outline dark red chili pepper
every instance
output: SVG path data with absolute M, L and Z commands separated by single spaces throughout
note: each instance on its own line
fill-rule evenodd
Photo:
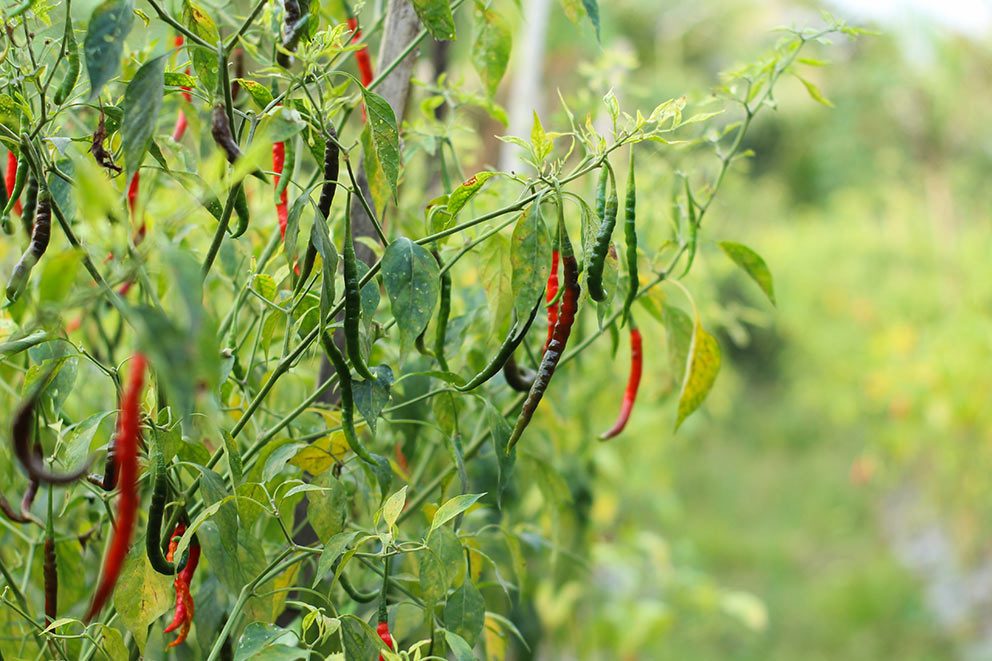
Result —
M 128 208 L 133 220 L 138 197 L 140 182 L 140 171 L 136 171 L 133 176 L 128 189 L 127 196 Z
M 6 296 L 10 301 L 14 301 L 19 297 L 27 283 L 33 268 L 46 251 L 49 244 L 51 233 L 51 202 L 49 194 L 45 191 L 39 195 L 31 238 L 29 245 L 14 268 L 6 289 Z
M 563 269 L 564 292 L 561 299 L 558 316 L 551 339 L 541 361 L 533 385 L 528 394 L 507 444 L 507 453 L 513 448 L 528 425 L 547 388 L 566 347 L 576 315 L 580 290 L 578 278 L 578 265 L 564 224 L 563 201 L 559 198 L 559 219 L 558 228 L 560 247 L 560 257 Z
M 32 448 L 35 407 L 43 387 L 48 381 L 51 371 L 37 381 L 19 410 L 15 417 L 12 433 L 14 454 L 22 465 L 30 480 L 48 484 L 67 484 L 73 482 L 85 473 L 89 465 L 88 461 L 80 468 L 68 473 L 52 473 L 45 465 L 40 451 Z
M 503 365 L 503 375 L 508 385 L 514 390 L 521 392 L 528 392 L 533 385 L 536 375 L 532 370 L 520 367 L 512 353 Z
M 7 165 L 5 173 L 5 183 L 8 200 L 14 190 L 17 175 L 18 165 L 18 160 L 16 155 L 13 151 L 8 151 L 7 158 Z M 22 205 L 18 200 L 13 207 L 13 211 L 19 215 L 22 211 Z
M 544 351 L 546 351 L 551 341 L 554 330 L 559 314 L 559 303 L 557 299 L 559 288 L 559 278 L 558 274 L 560 255 L 556 247 L 552 252 L 552 258 L 551 269 L 547 281 L 546 290 L 547 312 L 547 320 L 548 324 L 546 341 L 544 347 Z
M 138 450 L 140 431 L 140 403 L 147 363 L 145 356 L 139 352 L 132 358 L 128 384 L 121 401 L 121 412 L 118 419 L 116 453 L 120 491 L 117 509 L 116 528 L 111 539 L 103 567 L 101 580 L 94 594 L 93 601 L 84 619 L 88 622 L 99 613 L 112 593 L 124 562 L 134 532 L 140 501 L 138 490 Z
M 233 164 L 241 155 L 241 151 L 233 135 L 229 120 L 223 103 L 216 103 L 212 110 L 211 117 L 211 133 L 214 140 L 224 153 L 229 163 Z
M 369 53 L 367 46 L 362 45 L 360 49 L 355 52 L 355 58 L 361 81 L 363 86 L 368 87 L 374 79 L 373 70 Z M 356 43 L 361 40 L 362 34 L 357 17 L 350 14 L 350 8 L 347 20 L 347 26 L 352 31 L 351 43 Z
M 58 574 L 54 540 L 50 533 L 46 535 L 44 546 L 44 559 L 43 568 L 45 603 L 46 626 L 50 626 L 55 621 L 57 613 Z
M 332 124 L 328 123 L 326 127 L 327 137 L 325 147 L 323 169 L 324 178 L 318 202 L 318 208 L 323 218 L 328 219 L 337 187 L 337 181 L 339 174 L 339 151 L 336 131 Z M 298 281 L 301 287 L 310 275 L 317 255 L 316 247 L 311 239 L 308 243 Z
M 632 316 L 629 316 L 629 333 L 631 348 L 631 366 L 627 385 L 624 394 L 621 410 L 614 425 L 600 436 L 601 441 L 615 437 L 623 431 L 630 417 L 636 398 L 642 373 L 643 362 L 642 351 L 642 336 L 634 321 Z
M 292 63 L 292 55 L 304 33 L 308 16 L 304 15 L 298 0 L 283 0 L 284 14 L 281 49 L 277 52 L 276 57 L 277 64 L 284 68 L 288 68 Z

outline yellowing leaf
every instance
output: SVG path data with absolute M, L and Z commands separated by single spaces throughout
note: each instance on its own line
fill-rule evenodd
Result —
M 720 348 L 716 339 L 705 330 L 697 318 L 689 349 L 685 374 L 680 391 L 677 417 L 675 428 L 678 429 L 682 422 L 702 404 L 711 389 L 720 368 L 721 360 Z

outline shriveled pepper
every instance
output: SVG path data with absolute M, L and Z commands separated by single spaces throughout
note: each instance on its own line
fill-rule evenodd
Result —
M 135 528 L 140 500 L 138 490 L 138 451 L 140 432 L 140 402 L 147 364 L 145 356 L 139 352 L 132 358 L 127 387 L 121 401 L 121 412 L 118 419 L 116 452 L 118 480 L 120 488 L 117 508 L 116 527 L 105 558 L 101 578 L 84 620 L 89 622 L 98 614 L 112 594 L 128 551 Z
M 620 412 L 613 426 L 600 436 L 600 440 L 607 440 L 616 436 L 622 432 L 630 418 L 636 399 L 642 372 L 643 363 L 642 348 L 642 336 L 632 317 L 629 317 L 629 335 L 631 347 L 631 364 L 628 381 L 625 391 Z
M 566 347 L 576 315 L 580 288 L 578 280 L 578 265 L 564 223 L 563 199 L 559 196 L 557 201 L 559 214 L 558 228 L 560 257 L 562 264 L 564 291 L 561 299 L 558 317 L 551 340 L 543 356 L 536 375 L 534 383 L 527 396 L 507 444 L 507 453 L 513 448 L 528 425 L 550 383 L 552 377 Z

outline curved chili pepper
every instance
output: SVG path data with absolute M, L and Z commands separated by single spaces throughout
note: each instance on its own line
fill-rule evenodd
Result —
M 176 569 L 171 559 L 167 559 L 163 553 L 161 542 L 161 527 L 164 509 L 168 495 L 167 469 L 161 449 L 157 445 L 152 451 L 154 472 L 152 476 L 153 490 L 146 533 L 146 554 L 153 569 L 162 574 L 170 576 L 174 575 Z
M 14 523 L 26 524 L 38 522 L 22 507 L 21 511 L 17 511 L 9 501 L 0 494 L 0 510 L 8 520 Z
M 247 230 L 249 224 L 250 216 L 246 192 L 243 185 L 239 182 L 235 195 L 234 206 L 234 210 L 238 218 L 238 223 L 232 230 L 230 235 L 233 239 L 242 236 Z
M 53 473 L 45 466 L 41 453 L 36 449 L 32 452 L 32 441 L 35 409 L 39 396 L 48 382 L 52 372 L 51 370 L 36 382 L 15 417 L 12 432 L 14 454 L 21 464 L 30 480 L 47 484 L 68 484 L 77 480 L 88 470 L 89 460 L 80 468 L 68 473 Z
M 517 363 L 512 353 L 502 367 L 504 377 L 508 385 L 514 390 L 520 392 L 528 392 L 533 385 L 536 375 L 532 370 L 520 367 Z
M 326 129 L 327 136 L 324 155 L 323 172 L 324 178 L 318 202 L 318 208 L 324 219 L 328 219 L 336 191 L 340 165 L 336 131 L 332 124 L 327 124 Z M 311 239 L 308 243 L 298 282 L 302 285 L 308 278 L 315 262 L 317 254 L 316 248 Z
M 117 509 L 116 528 L 111 539 L 103 567 L 101 580 L 94 594 L 93 601 L 84 619 L 88 622 L 99 613 L 112 593 L 118 578 L 134 532 L 140 501 L 138 491 L 138 450 L 140 431 L 140 402 L 147 364 L 145 356 L 138 352 L 131 361 L 128 386 L 122 398 L 121 409 L 117 427 L 117 459 L 120 490 Z
M 507 444 L 507 453 L 513 448 L 528 425 L 547 388 L 566 347 L 575 318 L 580 290 L 578 279 L 578 266 L 564 223 L 562 201 L 559 197 L 559 229 L 560 252 L 563 270 L 564 291 L 560 304 L 559 314 L 550 343 L 542 358 L 534 383 L 529 392 Z
M 599 228 L 591 252 L 590 260 L 587 270 L 587 281 L 590 297 L 597 302 L 606 299 L 606 293 L 602 286 L 602 280 L 606 257 L 609 250 L 612 236 L 616 223 L 618 207 L 618 200 L 615 181 L 612 170 L 606 165 L 611 180 L 611 191 L 601 216 Z
M 434 354 L 440 368 L 445 371 L 449 370 L 445 355 L 446 334 L 450 314 L 451 296 L 451 279 L 450 270 L 444 270 L 440 257 L 437 251 L 432 252 L 441 270 L 438 319 L 435 327 Z
M 363 445 L 356 432 L 354 424 L 354 405 L 351 375 L 347 364 L 343 355 L 325 331 L 321 336 L 322 345 L 339 378 L 338 386 L 340 394 L 342 428 L 346 441 L 351 449 L 359 458 L 373 466 L 377 465 L 375 459 Z
M 345 213 L 345 233 L 342 252 L 343 260 L 343 271 L 345 295 L 344 300 L 344 327 L 345 345 L 354 370 L 365 380 L 375 380 L 376 376 L 370 371 L 361 353 L 360 338 L 360 322 L 362 309 L 360 281 L 353 239 L 350 206 L 346 204 Z
M 636 205 L 636 191 L 634 157 L 634 151 L 631 147 L 627 187 L 625 198 L 625 220 L 624 225 L 625 247 L 625 253 L 629 280 L 627 293 L 624 301 L 622 323 L 632 322 L 630 315 L 630 309 L 637 295 L 639 287 L 639 280 L 637 260 L 637 239 L 635 219 Z
M 5 173 L 5 184 L 7 196 L 6 203 L 9 203 L 10 199 L 14 192 L 17 177 L 19 168 L 17 155 L 12 151 L 8 151 L 7 158 L 7 165 Z M 23 210 L 20 202 L 15 200 L 13 211 L 18 214 Z
M 66 21 L 64 33 L 66 58 L 68 67 L 66 75 L 53 97 L 53 100 L 56 105 L 61 105 L 68 99 L 72 92 L 78 79 L 80 71 L 80 60 L 77 43 L 75 39 L 73 27 L 71 21 L 70 12 L 66 11 Z
M 615 423 L 610 429 L 600 435 L 600 440 L 607 440 L 616 436 L 623 431 L 631 415 L 636 398 L 642 373 L 643 360 L 642 353 L 642 337 L 640 331 L 634 323 L 632 316 L 629 320 L 630 328 L 629 334 L 631 346 L 631 366 L 627 385 L 624 394 L 621 410 Z
M 39 484 L 38 480 L 30 479 L 20 504 L 20 510 L 15 510 L 10 502 L 0 494 L 0 510 L 12 522 L 25 524 L 30 523 L 40 523 L 30 512 L 32 506 L 39 488 Z M 34 452 L 40 462 L 42 456 L 42 450 L 39 444 L 35 443 L 34 448 Z
M 544 350 L 545 352 L 550 343 L 559 314 L 559 303 L 557 300 L 559 289 L 559 277 L 558 273 L 559 269 L 560 254 L 556 247 L 552 252 L 552 258 L 551 269 L 547 280 L 546 291 L 547 313 L 547 335 Z
M 188 555 L 182 567 L 177 574 L 174 583 L 176 594 L 176 604 L 174 618 L 168 627 L 164 629 L 164 633 L 169 633 L 179 628 L 179 632 L 176 639 L 169 644 L 169 648 L 176 647 L 185 641 L 192 623 L 195 609 L 190 587 L 200 556 L 200 547 L 197 537 L 194 535 L 189 546 Z M 170 545 L 168 559 L 174 562 L 174 553 L 178 544 L 178 539 L 185 531 L 185 525 L 181 523 L 176 526 Z
M 474 377 L 462 386 L 455 386 L 455 389 L 461 392 L 467 392 L 482 385 L 500 371 L 527 334 L 540 306 L 539 300 L 532 310 L 528 318 L 522 324 L 518 322 L 513 326 L 499 349 L 489 364 L 485 367 Z

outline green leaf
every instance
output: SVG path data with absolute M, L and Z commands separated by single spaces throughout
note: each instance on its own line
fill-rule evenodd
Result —
M 325 545 L 318 562 L 316 573 L 311 587 L 316 587 L 319 582 L 330 573 L 336 561 L 352 542 L 358 533 L 356 532 L 341 532 L 330 538 Z
M 455 25 L 450 6 L 448 0 L 412 0 L 415 11 L 429 33 L 434 39 L 440 41 L 451 40 L 455 39 Z
M 480 493 L 478 494 L 466 494 L 453 497 L 440 506 L 435 513 L 431 523 L 430 532 L 435 530 L 468 509 L 486 493 Z
M 200 80 L 202 87 L 209 92 L 216 92 L 220 80 L 217 55 L 215 50 L 187 44 L 186 48 L 190 51 L 193 68 Z M 219 38 L 219 32 L 212 18 L 199 6 L 189 0 L 185 0 L 182 13 L 183 21 L 192 32 L 209 43 L 216 43 Z
M 192 76 L 188 74 L 180 72 L 167 72 L 164 73 L 164 85 L 170 87 L 194 87 L 196 84 L 196 79 Z
M 487 311 L 490 317 L 490 330 L 493 336 L 501 335 L 503 330 L 509 327 L 513 308 L 512 267 L 510 252 L 510 240 L 503 234 L 496 234 L 475 249 L 480 262 L 479 267 L 480 278 L 488 301 Z
M 832 109 L 834 105 L 829 99 L 825 97 L 817 86 L 812 82 L 802 77 L 797 76 L 804 86 L 810 97 L 817 102 Z
M 406 348 L 410 347 L 415 339 L 428 325 L 439 295 L 439 269 L 433 255 L 406 237 L 400 237 L 388 245 L 381 262 L 384 284 L 401 337 L 401 345 Z
M 364 660 L 370 660 L 377 659 L 380 651 L 378 643 L 379 638 L 367 623 L 353 615 L 341 616 L 341 635 L 347 659 Z
M 680 386 L 685 375 L 693 333 L 693 321 L 684 311 L 679 308 L 667 304 L 663 307 L 662 318 L 666 332 L 666 343 L 670 369 L 676 384 Z
M 397 124 L 393 110 L 384 98 L 362 87 L 362 92 L 366 106 L 372 145 L 379 165 L 395 201 L 397 192 L 397 184 L 399 168 L 399 144 Z
M 270 624 L 259 622 L 251 622 L 241 635 L 234 651 L 234 661 L 247 661 L 251 659 L 263 659 L 269 661 L 289 661 L 293 659 L 307 658 L 307 651 L 294 647 L 298 639 L 293 631 Z
M 516 223 L 511 239 L 512 286 L 514 299 L 514 308 L 518 319 L 526 319 L 543 292 L 549 275 L 552 248 L 551 237 L 541 211 L 540 200 L 534 202 Z
M 451 631 L 445 630 L 444 633 L 446 641 L 457 661 L 475 661 L 476 657 L 472 649 L 472 646 L 459 635 Z
M 174 599 L 170 578 L 155 571 L 147 560 L 144 543 L 135 543 L 131 547 L 124 562 L 114 593 L 113 602 L 123 624 L 132 634 L 138 644 L 139 649 L 143 650 L 147 639 L 148 626 L 166 612 L 172 606 Z
M 582 0 L 582 4 L 587 14 L 595 29 L 597 41 L 601 41 L 600 17 L 598 4 L 598 0 Z
M 364 380 L 355 382 L 353 386 L 355 405 L 365 419 L 373 433 L 375 432 L 377 419 L 385 406 L 389 402 L 391 394 L 391 387 L 394 381 L 394 376 L 390 367 L 386 365 L 381 365 L 371 368 L 377 379 L 372 381 Z
M 308 493 L 306 497 L 309 503 L 309 521 L 320 539 L 330 539 L 344 530 L 350 509 L 351 496 L 349 485 L 334 477 L 332 471 L 327 471 L 315 477 L 312 483 L 325 488 L 324 491 Z
M 679 396 L 678 410 L 675 429 L 702 404 L 710 390 L 720 369 L 721 359 L 720 347 L 716 339 L 705 330 L 697 319 L 695 323 L 687 362 Z
M 489 96 L 494 96 L 506 71 L 509 61 L 512 44 L 512 34 L 509 24 L 500 12 L 479 6 L 477 13 L 478 32 L 472 48 L 472 63 L 479 75 Z
M 747 273 L 763 291 L 773 305 L 776 304 L 772 274 L 763 258 L 750 248 L 742 244 L 728 241 L 724 241 L 719 244 L 721 248 L 733 262 Z
M 100 93 L 105 84 L 116 76 L 120 70 L 121 58 L 123 51 L 124 41 L 131 29 L 134 17 L 132 0 L 106 0 L 94 9 L 90 19 L 84 43 L 84 55 L 91 88 L 89 99 L 95 99 Z
M 127 180 L 138 170 L 155 130 L 156 123 L 164 95 L 164 70 L 167 54 L 148 61 L 140 67 L 126 89 L 123 102 L 124 114 L 121 132 Z
M 454 591 L 448 598 L 443 611 L 443 621 L 446 629 L 457 634 L 465 640 L 469 646 L 474 646 L 477 641 L 485 622 L 485 601 L 479 590 L 470 580 L 466 579 L 461 587 Z

